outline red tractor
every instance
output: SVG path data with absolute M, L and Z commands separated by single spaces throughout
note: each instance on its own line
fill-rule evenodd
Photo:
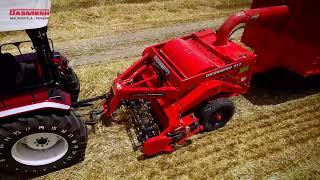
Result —
M 68 60 L 53 50 L 53 42 L 47 38 L 47 25 L 50 12 L 50 1 L 44 1 L 31 0 L 24 3 L 20 1 L 19 8 L 16 8 L 17 1 L 6 1 L 1 3 L 0 14 L 0 31 L 4 32 L 8 31 L 25 30 L 32 41 L 25 41 L 2 44 L 0 47 L 0 77 L 1 81 L 0 98 L 0 166 L 1 170 L 13 174 L 36 176 L 57 170 L 77 163 L 83 161 L 87 142 L 87 130 L 84 124 L 72 111 L 71 104 L 77 101 L 80 89 L 78 77 L 68 65 Z

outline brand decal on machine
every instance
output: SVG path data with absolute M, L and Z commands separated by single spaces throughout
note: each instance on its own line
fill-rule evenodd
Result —
M 226 67 L 213 72 L 211 72 L 205 75 L 205 79 L 206 78 L 219 74 L 230 70 L 241 66 L 242 64 L 243 63 L 239 63 L 229 66 Z
M 165 94 L 163 93 L 135 93 L 137 94 L 132 94 L 132 96 L 136 97 L 151 96 L 165 96 Z
M 163 70 L 167 76 L 168 75 L 170 74 L 170 71 L 163 63 L 159 58 L 159 56 L 158 58 L 156 54 L 154 57 L 154 59 L 156 63 L 157 64 L 153 64 L 155 65 L 159 68 Z
M 14 19 L 23 19 L 32 20 L 33 18 L 38 19 L 46 19 L 48 18 L 50 14 L 50 10 L 48 9 L 10 9 L 9 11 L 9 15 L 11 20 Z

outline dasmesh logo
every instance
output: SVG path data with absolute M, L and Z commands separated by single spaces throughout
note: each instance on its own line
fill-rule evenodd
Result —
M 49 16 L 50 14 L 50 10 L 48 9 L 10 9 L 9 14 L 10 17 L 34 17 L 45 16 Z

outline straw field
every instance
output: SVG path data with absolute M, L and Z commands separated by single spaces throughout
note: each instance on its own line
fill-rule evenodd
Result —
M 123 126 L 114 124 L 110 127 L 105 127 L 100 124 L 90 131 L 89 140 L 85 161 L 77 165 L 39 178 L 40 179 L 200 179 L 259 179 L 263 178 L 276 179 L 320 179 L 320 78 L 304 79 L 285 73 L 274 72 L 268 75 L 256 77 L 252 85 L 252 91 L 247 95 L 233 98 L 237 108 L 236 113 L 232 120 L 223 128 L 214 132 L 199 134 L 191 138 L 189 143 L 170 154 L 165 154 L 146 159 L 140 152 L 133 152 L 132 148 Z M 81 39 L 88 39 L 105 35 L 155 27 L 169 26 L 174 24 L 208 20 L 224 16 L 249 6 L 250 0 L 90 0 L 55 0 L 49 26 L 49 36 L 57 42 L 70 42 Z M 80 66 L 75 69 L 81 81 L 81 99 L 101 94 L 109 88 L 117 73 L 122 71 L 133 63 L 139 57 L 132 57 L 125 59 L 119 59 L 110 63 Z M 21 34 L 14 32 L 10 33 L 0 33 L 0 42 L 16 41 L 22 38 Z
M 89 145 L 84 162 L 75 166 L 49 175 L 42 179 L 150 179 L 201 179 L 212 178 L 219 179 L 223 178 L 232 179 L 237 179 L 241 178 L 248 179 L 273 178 L 280 179 L 299 179 L 303 178 L 320 179 L 320 94 L 319 77 L 305 80 L 286 73 L 276 72 L 257 77 L 252 84 L 253 90 L 247 95 L 233 98 L 237 107 L 237 111 L 232 121 L 223 128 L 214 132 L 200 134 L 191 138 L 190 143 L 171 154 L 164 154 L 148 159 L 142 158 L 141 153 L 133 151 L 123 126 L 119 125 L 114 125 L 110 127 L 97 126 L 95 133 L 90 133 Z M 112 79 L 120 72 L 134 62 L 134 57 L 117 62 L 80 67 L 76 69 L 82 84 L 82 97 L 97 95 L 111 85 Z
M 56 42 L 69 41 L 97 37 L 116 32 L 124 32 L 153 27 L 167 26 L 179 23 L 210 20 L 219 17 L 225 16 L 229 14 L 240 10 L 250 5 L 250 0 L 163 0 L 53 0 L 52 9 L 49 24 L 49 36 Z M 24 38 L 26 38 L 24 33 L 15 32 L 0 33 L 0 43 L 14 41 Z

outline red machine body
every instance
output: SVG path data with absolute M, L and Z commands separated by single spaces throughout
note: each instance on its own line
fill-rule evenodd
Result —
M 253 53 L 232 42 L 222 47 L 213 45 L 216 40 L 216 35 L 211 29 L 207 29 L 184 37 L 178 38 L 147 48 L 144 52 L 142 58 L 115 79 L 109 99 L 105 104 L 105 114 L 110 117 L 113 112 L 126 100 L 135 100 L 142 99 L 147 100 L 155 117 L 160 129 L 160 134 L 143 142 L 143 152 L 148 155 L 152 155 L 161 152 L 169 152 L 173 151 L 175 145 L 183 142 L 190 136 L 203 130 L 203 127 L 198 124 L 198 118 L 194 115 L 194 111 L 204 102 L 207 102 L 218 97 L 227 97 L 244 93 L 248 90 L 251 76 L 256 57 Z M 175 139 L 169 134 L 174 134 L 181 131 L 183 135 L 179 138 Z
M 149 47 L 143 52 L 142 58 L 135 63 L 115 79 L 113 86 L 104 105 L 105 115 L 110 118 L 112 114 L 119 106 L 124 105 L 130 109 L 134 113 L 132 122 L 139 141 L 142 145 L 143 152 L 147 155 L 153 155 L 162 152 L 169 152 L 173 151 L 175 146 L 182 143 L 193 134 L 200 132 L 208 127 L 200 123 L 199 111 L 203 112 L 204 106 L 219 98 L 225 98 L 247 92 L 250 86 L 250 81 L 253 73 L 258 68 L 255 64 L 257 59 L 257 55 L 235 43 L 227 39 L 230 33 L 240 23 L 252 24 L 257 23 L 282 23 L 287 21 L 290 16 L 291 10 L 287 5 L 247 10 L 229 17 L 220 28 L 217 33 L 209 29 L 206 29 L 190 35 L 170 40 L 166 42 Z M 150 109 L 151 113 L 145 113 L 153 122 L 143 123 L 144 114 L 138 111 L 143 107 L 146 109 Z M 151 131 L 145 130 L 151 127 Z M 143 132 L 153 132 L 148 134 Z M 129 135 L 131 141 L 133 137 Z M 141 103 L 145 105 L 137 105 Z
M 320 25 L 318 22 L 320 17 L 320 13 L 319 9 L 320 5 L 320 1 L 316 0 L 280 0 L 282 1 L 274 0 L 267 1 L 263 0 L 253 0 L 252 8 L 268 7 L 278 5 L 288 5 L 291 11 L 290 15 L 286 21 L 278 22 L 280 21 L 271 21 L 267 23 L 261 23 L 247 24 L 246 28 L 242 37 L 242 42 L 254 49 L 254 53 L 258 55 L 257 62 L 255 65 L 255 72 L 261 73 L 276 68 L 283 68 L 304 76 L 308 76 L 320 74 Z
M 38 80 L 43 76 L 41 68 L 39 66 L 36 53 L 31 53 L 29 54 L 18 55 L 14 57 L 18 63 L 27 64 L 24 66 L 39 67 L 33 69 L 29 72 L 27 72 L 31 70 L 24 70 L 22 76 L 24 76 L 24 83 L 32 84 L 32 87 L 30 91 L 23 89 L 16 89 L 16 91 L 12 90 L 12 92 L 6 92 L 1 96 L 0 105 L 0 118 L 8 118 L 12 116 L 19 116 L 22 114 L 33 112 L 39 110 L 59 110 L 66 111 L 70 110 L 72 104 L 70 94 L 58 88 L 47 87 L 38 85 Z M 67 61 L 62 55 L 61 57 L 59 53 L 55 53 L 53 58 L 51 59 L 52 63 L 63 68 L 67 68 Z M 21 84 L 21 86 L 25 86 L 25 84 Z M 38 86 L 40 88 L 33 88 Z
M 218 98 L 225 98 L 247 92 L 250 86 L 250 81 L 253 73 L 263 72 L 277 68 L 285 68 L 303 76 L 318 75 L 320 71 L 319 31 L 315 31 L 309 26 L 301 30 L 300 26 L 305 24 L 303 17 L 312 17 L 312 15 L 319 15 L 317 8 L 313 8 L 311 3 L 302 3 L 302 0 L 293 1 L 272 1 L 256 0 L 253 4 L 253 9 L 246 10 L 231 16 L 226 20 L 217 32 L 208 29 L 183 37 L 170 40 L 166 42 L 149 47 L 144 52 L 142 58 L 115 79 L 113 86 L 104 106 L 105 115 L 110 118 L 113 112 L 121 105 L 128 107 L 133 112 L 132 121 L 139 141 L 142 145 L 143 152 L 147 155 L 152 155 L 162 152 L 172 152 L 175 146 L 181 144 L 192 135 L 204 130 L 215 130 L 208 126 L 208 117 L 204 118 L 206 114 L 210 115 L 209 120 L 213 114 L 215 121 L 221 119 L 221 114 L 206 113 L 219 105 Z M 230 32 L 240 24 L 245 24 L 246 28 L 241 41 L 254 49 L 254 53 L 229 40 Z M 146 118 L 144 113 L 139 112 L 142 107 L 151 111 L 145 111 L 148 117 Z M 144 119 L 148 119 L 152 119 L 144 124 Z
M 19 115 L 40 110 L 48 110 L 53 109 L 65 111 L 70 110 L 71 106 L 71 102 L 70 95 L 67 93 L 58 89 L 41 88 L 37 90 L 26 93 L 22 93 L 11 97 L 9 96 L 6 98 L 1 98 L 0 105 L 0 118 L 8 118 L 12 116 L 19 116 Z

